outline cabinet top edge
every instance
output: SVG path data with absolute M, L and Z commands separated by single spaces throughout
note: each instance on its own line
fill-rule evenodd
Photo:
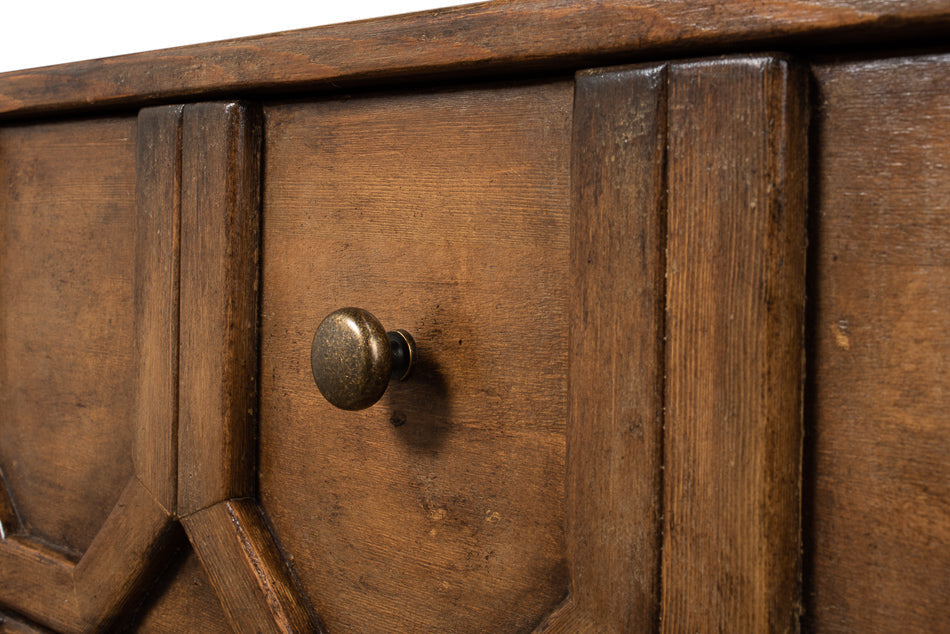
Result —
M 76 111 L 213 98 L 291 92 L 464 76 L 483 77 L 573 70 L 580 67 L 655 59 L 661 56 L 699 55 L 768 46 L 825 47 L 832 44 L 880 43 L 888 39 L 939 35 L 950 30 L 950 5 L 944 0 L 783 0 L 497 0 L 462 6 L 31 69 L 0 74 L 0 119 L 62 111 Z

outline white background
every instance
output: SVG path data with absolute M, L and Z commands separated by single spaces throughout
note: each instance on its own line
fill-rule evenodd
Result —
M 0 72 L 239 37 L 463 4 L 457 0 L 231 0 L 223 1 L 201 0 L 71 0 L 1 0 L 0 5 Z

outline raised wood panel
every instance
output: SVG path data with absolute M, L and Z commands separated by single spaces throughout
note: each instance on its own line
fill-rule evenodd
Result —
M 309 601 L 331 631 L 370 631 L 381 627 L 409 631 L 529 631 L 568 594 L 564 536 L 564 479 L 567 365 L 567 306 L 571 81 L 276 105 L 266 108 L 263 231 L 262 341 L 262 410 L 260 428 L 260 498 L 277 538 Z M 391 385 L 380 403 L 362 412 L 337 411 L 319 395 L 310 373 L 309 352 L 314 328 L 326 314 L 345 305 L 370 309 L 388 328 L 407 328 L 419 344 L 421 361 L 408 382 Z
M 806 514 L 807 582 L 806 625 L 816 631 L 881 631 L 930 632 L 945 629 L 950 617 L 950 396 L 946 383 L 950 364 L 950 331 L 947 327 L 950 281 L 950 56 L 940 55 L 860 61 L 829 61 L 814 66 L 818 106 L 815 119 L 814 195 L 811 243 L 808 445 L 810 492 Z
M 106 518 L 131 475 L 132 416 L 136 386 L 133 328 L 134 223 L 135 211 L 136 119 L 132 116 L 0 128 L 0 367 L 0 438 L 0 461 L 8 492 L 20 516 L 19 533 L 36 537 L 76 556 L 84 551 Z
M 797 631 L 800 607 L 799 588 L 803 338 L 805 254 L 807 88 L 802 71 L 782 58 L 752 56 L 672 65 L 670 72 L 666 273 L 666 325 L 662 607 L 663 631 Z

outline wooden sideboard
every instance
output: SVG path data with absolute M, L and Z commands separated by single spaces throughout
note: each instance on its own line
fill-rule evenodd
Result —
M 950 5 L 928 1 L 531 2 L 498 2 L 3 74 L 0 92 L 0 631 L 326 632 L 934 632 L 950 624 L 950 48 Z M 344 306 L 362 307 L 415 337 L 419 355 L 409 380 L 392 383 L 378 404 L 357 412 L 334 409 L 315 388 L 308 359 L 314 330 L 324 315 Z

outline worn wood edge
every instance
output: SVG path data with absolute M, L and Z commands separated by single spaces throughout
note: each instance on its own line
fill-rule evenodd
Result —
M 805 258 L 806 249 L 808 88 L 806 70 L 788 58 L 769 56 L 745 56 L 735 61 L 763 68 L 764 91 L 780 97 L 768 102 L 764 120 L 779 125 L 770 127 L 768 173 L 780 177 L 770 191 L 768 215 L 765 246 L 761 253 L 749 255 L 749 244 L 738 240 L 736 256 L 752 260 L 761 257 L 767 271 L 755 310 L 765 310 L 762 321 L 769 347 L 759 374 L 766 378 L 762 393 L 768 427 L 761 441 L 766 449 L 762 478 L 764 482 L 758 529 L 766 542 L 759 563 L 766 571 L 766 596 L 757 609 L 764 617 L 768 631 L 799 631 L 801 611 L 801 520 L 804 346 Z M 676 576 L 667 556 L 673 509 L 664 516 L 663 608 L 662 623 L 664 630 L 683 626 L 668 623 L 668 585 Z M 714 66 L 729 58 L 682 64 L 676 70 L 688 72 Z M 707 612 L 704 617 L 712 628 L 716 616 Z M 677 369 L 667 361 L 668 381 Z M 787 503 L 775 512 L 767 508 L 781 501 Z M 667 478 L 676 465 L 666 464 Z M 687 602 L 699 604 L 696 596 L 686 598 Z M 667 342 L 675 335 L 668 329 Z M 668 419 L 668 434 L 672 428 L 672 421 Z M 668 267 L 668 277 L 675 273 Z M 675 309 L 668 302 L 668 312 Z M 722 507 L 721 513 L 732 512 Z M 668 504 L 669 488 L 665 488 Z
M 179 256 L 181 188 L 181 137 L 183 106 L 177 105 L 142 109 L 138 115 L 136 183 L 136 265 L 134 283 L 134 302 L 136 353 L 139 374 L 134 423 L 133 460 L 136 476 L 170 514 L 176 510 L 178 466 L 177 462 L 179 290 Z
M 20 115 L 136 103 L 141 104 L 226 95 L 239 96 L 266 90 L 308 89 L 420 77 L 495 71 L 573 70 L 583 65 L 600 65 L 631 56 L 646 57 L 686 52 L 696 55 L 739 47 L 784 45 L 847 40 L 877 44 L 892 36 L 945 33 L 950 23 L 950 7 L 935 0 L 907 0 L 888 4 L 866 0 L 847 0 L 830 6 L 799 0 L 774 6 L 754 0 L 650 2 L 611 0 L 589 4 L 559 0 L 505 0 L 375 19 L 0 74 L 0 115 Z
M 109 628 L 131 613 L 151 585 L 171 561 L 171 556 L 180 546 L 184 538 L 178 523 L 137 478 L 133 477 L 124 490 L 111 514 L 75 568 L 73 580 L 80 615 L 86 628 L 98 631 Z
M 185 107 L 183 126 L 183 173 L 193 175 L 183 182 L 182 200 L 180 286 L 181 315 L 179 364 L 178 513 L 182 517 L 231 498 L 253 496 L 256 490 L 256 439 L 258 362 L 258 312 L 260 212 L 261 113 L 257 107 L 239 102 L 193 104 Z
M 7 606 L 35 622 L 58 631 L 77 632 L 81 630 L 81 623 L 73 587 L 73 572 L 76 564 L 65 556 L 37 543 L 13 537 L 0 541 L 0 605 Z
M 235 631 L 280 632 L 324 632 L 323 626 L 311 610 L 282 557 L 257 503 L 249 498 L 222 501 L 182 519 L 182 523 L 232 626 Z
M 667 64 L 589 70 L 577 75 L 574 105 L 571 270 L 572 281 L 568 445 L 568 550 L 572 576 L 573 621 L 586 620 L 598 631 L 626 631 L 658 622 L 661 550 L 665 276 L 664 272 Z

